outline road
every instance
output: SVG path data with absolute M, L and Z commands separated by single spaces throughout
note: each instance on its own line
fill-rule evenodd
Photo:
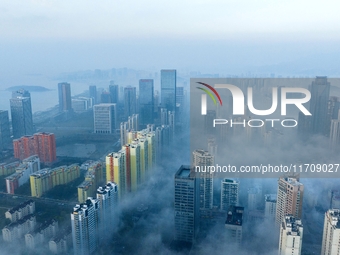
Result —
M 55 199 L 42 197 L 35 197 L 24 195 L 13 194 L 9 194 L 4 192 L 0 192 L 0 198 L 3 197 L 5 197 L 13 199 L 28 200 L 32 199 L 33 201 L 59 205 L 68 205 L 73 207 L 74 206 L 79 202 L 75 201 L 68 201 Z

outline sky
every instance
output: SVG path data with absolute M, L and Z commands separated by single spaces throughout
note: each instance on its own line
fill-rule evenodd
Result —
M 240 1 L 210 0 L 164 1 L 146 0 L 140 1 L 124 0 L 81 1 L 33 0 L 2 0 L 0 4 L 0 66 L 1 74 L 0 85 L 13 80 L 20 83 L 20 77 L 29 74 L 42 74 L 47 75 L 82 70 L 104 69 L 125 67 L 148 70 L 158 70 L 164 68 L 174 68 L 187 71 L 192 70 L 213 73 L 231 73 L 238 74 L 244 72 L 295 74 L 318 74 L 335 75 L 340 74 L 336 67 L 339 66 L 340 18 L 338 12 L 340 5 L 339 1 L 254 1 L 246 0 Z

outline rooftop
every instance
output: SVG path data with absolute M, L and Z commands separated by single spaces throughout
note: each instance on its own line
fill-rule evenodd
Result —
M 238 206 L 230 206 L 228 212 L 227 217 L 225 223 L 227 225 L 237 225 L 242 226 L 243 221 L 243 217 L 244 207 Z
M 175 176 L 175 178 L 189 178 L 190 176 L 191 170 L 190 166 L 186 165 L 182 165 L 176 173 Z
M 300 235 L 300 229 L 298 228 L 302 227 L 302 223 L 301 220 L 296 218 L 291 215 L 286 215 L 284 224 L 287 229 L 290 230 L 289 233 L 291 235 Z
M 8 210 L 11 214 L 14 213 L 14 212 L 19 210 L 23 208 L 32 203 L 34 203 L 34 202 L 33 200 L 30 200 L 26 201 Z

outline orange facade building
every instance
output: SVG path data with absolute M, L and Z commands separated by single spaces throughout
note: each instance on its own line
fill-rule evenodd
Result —
M 55 135 L 52 133 L 47 133 L 41 132 L 43 133 L 37 133 L 32 136 L 24 136 L 19 139 L 13 140 L 14 153 L 14 157 L 22 160 L 29 157 L 33 155 L 38 155 L 41 162 L 50 163 L 56 161 L 56 148 Z

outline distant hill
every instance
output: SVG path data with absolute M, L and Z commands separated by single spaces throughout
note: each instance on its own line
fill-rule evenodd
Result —
M 41 92 L 50 91 L 50 89 L 40 86 L 33 86 L 27 85 L 24 85 L 20 86 L 13 86 L 6 89 L 8 91 L 14 91 L 22 89 L 24 89 L 30 92 Z

